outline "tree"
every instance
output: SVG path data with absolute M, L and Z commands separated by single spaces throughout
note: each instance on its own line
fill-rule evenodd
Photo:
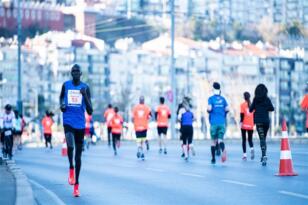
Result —
M 281 30 L 281 25 L 277 24 L 274 24 L 271 19 L 271 18 L 267 16 L 267 17 L 262 18 L 259 24 L 257 25 L 257 29 L 260 34 L 261 35 L 263 40 L 267 42 L 273 43 L 277 42 L 278 38 L 278 35 Z
M 287 36 L 293 39 L 296 39 L 304 37 L 304 29 L 301 23 L 297 22 L 293 22 L 292 24 L 285 26 L 284 30 L 284 34 L 285 32 Z
M 261 40 L 262 40 L 262 36 L 261 36 L 256 28 L 252 26 L 241 26 L 236 29 L 238 30 L 235 30 L 235 39 L 241 41 L 247 40 L 252 42 L 255 43 Z

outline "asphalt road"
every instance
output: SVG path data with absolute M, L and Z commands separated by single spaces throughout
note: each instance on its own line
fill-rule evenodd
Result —
M 210 147 L 209 142 L 195 142 L 197 155 L 186 162 L 180 157 L 180 146 L 178 141 L 170 142 L 167 155 L 158 154 L 157 141 L 151 141 L 151 150 L 147 153 L 145 162 L 136 159 L 136 145 L 132 142 L 126 142 L 122 144 L 118 156 L 113 156 L 112 149 L 108 148 L 105 144 L 92 147 L 83 154 L 82 169 L 80 179 L 80 187 L 81 197 L 77 198 L 72 197 L 72 186 L 67 184 L 68 164 L 67 158 L 60 155 L 60 146 L 51 151 L 44 148 L 26 148 L 15 155 L 17 165 L 21 167 L 33 184 L 38 204 L 52 204 L 52 200 L 56 199 L 65 204 L 145 204 L 149 205 L 160 204 L 210 204 L 214 205 L 229 204 L 243 205 L 266 204 L 292 205 L 308 204 L 308 144 L 291 144 L 294 167 L 299 176 L 293 177 L 275 177 L 279 167 L 280 143 L 275 143 L 268 145 L 268 167 L 262 167 L 259 162 L 260 156 L 259 143 L 255 141 L 256 156 L 255 160 L 242 161 L 242 157 L 240 141 L 226 144 L 228 156 L 227 162 L 222 164 L 219 159 L 216 165 L 210 165 Z M 49 202 L 43 196 L 42 191 L 51 198 Z M 37 188 L 34 184 L 38 185 L 42 188 Z

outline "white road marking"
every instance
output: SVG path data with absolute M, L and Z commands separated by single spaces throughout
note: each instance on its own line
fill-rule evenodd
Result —
M 180 173 L 181 175 L 188 176 L 196 177 L 201 178 L 205 178 L 203 177 L 205 176 L 191 173 Z
M 301 194 L 292 192 L 284 191 L 282 190 L 278 192 L 281 194 L 287 195 L 291 196 L 305 199 L 308 199 L 308 195 Z
M 35 187 L 34 191 L 34 195 L 37 200 L 39 200 L 40 204 L 42 204 L 44 203 L 43 199 L 38 196 L 42 196 L 43 192 L 45 194 L 49 197 L 49 203 L 56 205 L 65 205 L 65 204 L 55 193 L 48 189 L 43 186 L 37 182 L 33 180 L 29 180 L 30 183 Z M 53 201 L 50 201 L 51 200 Z
M 164 172 L 164 170 L 155 168 L 148 168 L 150 167 L 146 168 L 148 170 L 158 172 Z
M 118 164 L 118 166 L 128 168 L 135 168 L 137 166 L 132 165 Z
M 302 152 L 298 151 L 300 152 L 297 151 L 296 152 L 292 152 L 292 154 L 296 154 L 300 155 L 300 154 L 304 155 L 308 155 L 308 152 Z
M 233 184 L 245 186 L 250 187 L 255 187 L 256 185 L 243 182 L 230 180 L 220 180 L 223 182 Z

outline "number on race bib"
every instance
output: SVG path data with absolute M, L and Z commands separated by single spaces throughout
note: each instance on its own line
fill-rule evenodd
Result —
M 144 111 L 142 110 L 138 110 L 138 115 L 139 117 L 143 117 L 144 115 Z
M 75 106 L 80 106 L 82 103 L 82 95 L 79 90 L 68 90 L 68 105 Z

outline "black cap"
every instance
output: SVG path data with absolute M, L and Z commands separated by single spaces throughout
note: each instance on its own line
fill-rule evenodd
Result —
M 220 90 L 220 84 L 218 82 L 214 82 L 213 84 L 213 88 L 217 90 Z
M 10 111 L 12 110 L 12 106 L 9 104 L 8 103 L 5 107 L 5 110 Z

